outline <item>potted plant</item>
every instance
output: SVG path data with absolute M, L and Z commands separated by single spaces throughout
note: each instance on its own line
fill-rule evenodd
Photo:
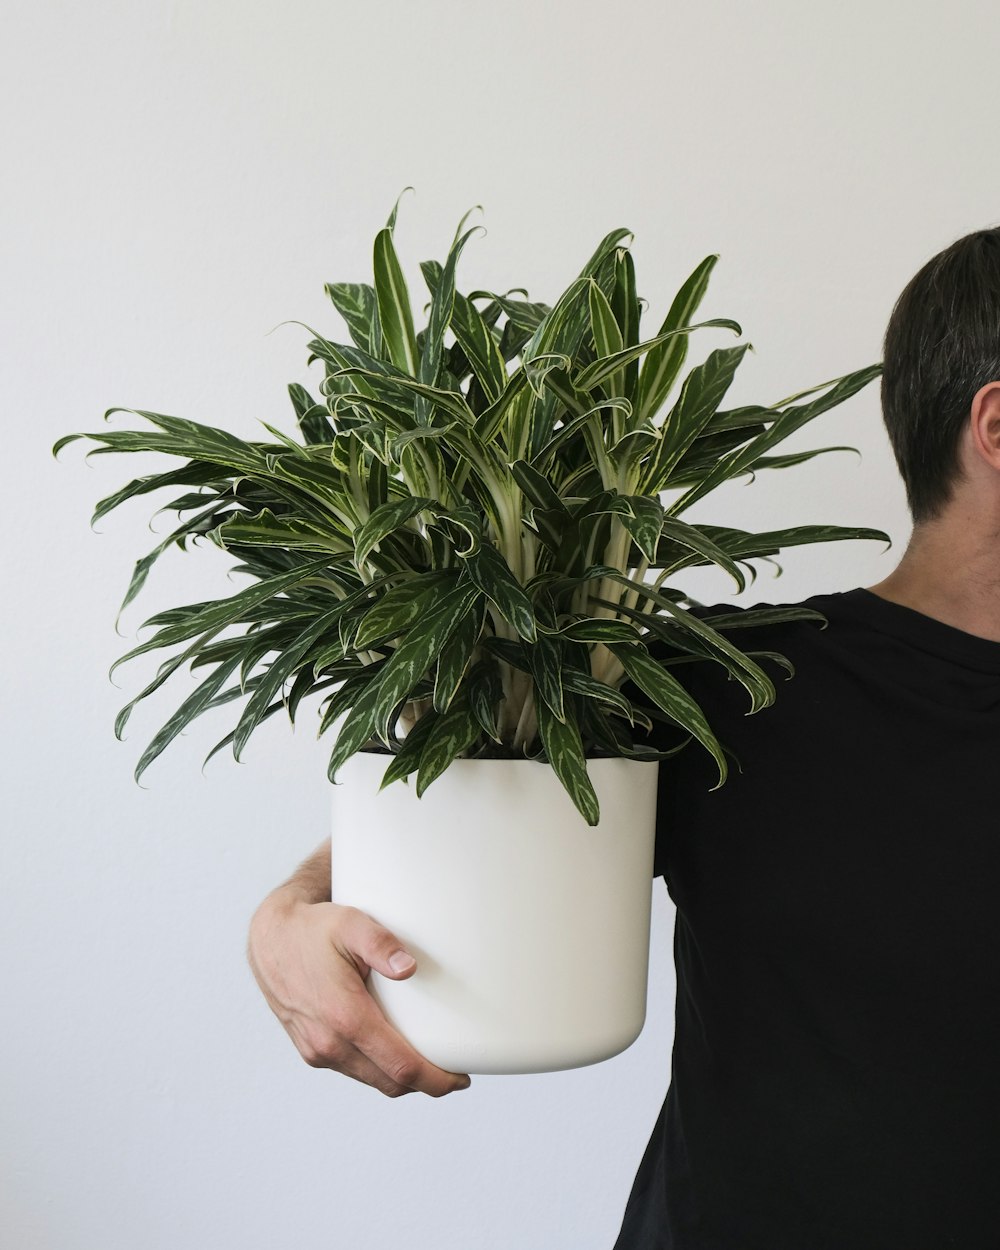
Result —
M 229 598 L 174 607 L 143 622 L 159 630 L 111 666 L 158 648 L 180 648 L 116 717 L 119 740 L 132 710 L 183 665 L 210 671 L 141 753 L 134 778 L 202 711 L 247 696 L 237 724 L 205 759 L 231 743 L 237 761 L 253 729 L 283 707 L 292 721 L 303 698 L 321 691 L 319 735 L 336 727 L 327 775 L 333 785 L 332 899 L 363 908 L 398 935 L 418 958 L 418 973 L 399 983 L 372 973 L 370 989 L 391 1022 L 439 1067 L 468 1072 L 538 1072 L 597 1062 L 631 1045 L 644 1024 L 658 759 L 653 723 L 677 725 L 712 755 L 724 785 L 726 757 L 701 709 L 669 669 L 682 660 L 719 663 L 747 689 L 752 713 L 774 702 L 775 686 L 755 659 L 772 652 L 742 652 L 727 636 L 745 614 L 698 615 L 695 601 L 665 582 L 682 569 L 714 563 L 743 591 L 750 560 L 802 543 L 889 537 L 880 531 L 821 524 L 760 533 L 682 521 L 685 509 L 730 478 L 803 462 L 834 447 L 774 456 L 777 443 L 856 393 L 881 372 L 876 364 L 766 406 L 719 408 L 749 343 L 716 349 L 681 379 L 690 334 L 704 327 L 743 333 L 734 320 L 693 321 L 718 255 L 705 258 L 680 288 L 658 332 L 643 340 L 633 262 L 621 228 L 608 234 L 554 305 L 529 301 L 526 290 L 458 292 L 456 262 L 472 233 L 463 217 L 445 261 L 420 265 L 430 293 L 426 325 L 418 332 L 393 239 L 398 202 L 374 242 L 374 283 L 333 283 L 325 287 L 352 340 L 336 343 L 311 330 L 309 363 L 322 362 L 321 400 L 291 383 L 297 438 L 263 423 L 270 439 L 250 442 L 210 425 L 131 408 L 155 428 L 66 435 L 52 454 L 77 437 L 96 440 L 95 453 L 158 452 L 182 459 L 178 467 L 135 479 L 97 504 L 91 524 L 128 499 L 164 488 L 182 491 L 164 506 L 188 517 L 136 565 L 121 608 L 132 602 L 162 551 L 206 537 L 236 558 L 252 583 Z M 792 604 L 756 614 L 757 623 L 821 616 Z

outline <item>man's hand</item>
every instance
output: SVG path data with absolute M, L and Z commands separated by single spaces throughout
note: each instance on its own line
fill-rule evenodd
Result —
M 374 1087 L 391 1098 L 418 1091 L 437 1098 L 471 1084 L 468 1075 L 447 1072 L 430 1063 L 391 1026 L 368 991 L 366 984 L 371 968 L 398 981 L 411 975 L 417 966 L 394 935 L 361 910 L 327 901 L 311 902 L 290 885 L 272 891 L 256 911 L 249 927 L 248 960 L 259 987 L 305 1061 L 313 1067 L 329 1068 Z M 411 960 L 397 970 L 388 961 L 398 954 Z

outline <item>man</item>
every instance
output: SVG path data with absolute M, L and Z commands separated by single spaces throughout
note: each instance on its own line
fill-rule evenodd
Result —
M 693 746 L 661 763 L 655 868 L 677 906 L 674 944 L 678 994 L 670 1086 L 632 1188 L 615 1250 L 992 1250 L 1000 1246 L 1000 327 L 1000 228 L 961 238 L 925 265 L 901 293 L 887 327 L 883 351 L 882 412 L 913 518 L 912 538 L 897 569 L 877 586 L 807 598 L 830 622 L 798 621 L 740 631 L 744 649 L 778 651 L 796 666 L 774 705 L 747 719 L 745 691 L 715 664 L 685 664 L 678 670 L 740 766 L 716 792 L 710 758 Z M 249 954 L 260 988 L 307 1062 L 345 1073 L 393 1096 L 417 1090 L 438 1097 L 470 1083 L 425 1061 L 387 1025 L 364 988 L 368 969 L 403 978 L 415 969 L 392 934 L 355 909 L 329 903 L 329 843 L 262 904 L 251 924 Z

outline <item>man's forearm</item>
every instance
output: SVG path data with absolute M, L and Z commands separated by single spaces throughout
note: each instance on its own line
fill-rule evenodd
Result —
M 283 892 L 294 893 L 311 903 L 331 902 L 331 841 L 329 837 L 315 852 L 300 865 L 289 879 L 278 888 Z

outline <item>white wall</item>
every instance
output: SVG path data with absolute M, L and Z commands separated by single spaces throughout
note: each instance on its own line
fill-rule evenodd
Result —
M 135 785 L 131 774 L 142 748 L 193 682 L 182 673 L 134 713 L 124 745 L 113 738 L 114 714 L 155 672 L 161 652 L 106 672 L 150 614 L 182 602 L 236 593 L 224 554 L 204 545 L 164 558 L 115 635 L 113 622 L 135 560 L 153 546 L 150 500 L 132 501 L 90 532 L 93 504 L 135 475 L 167 467 L 153 458 L 49 453 L 60 434 L 98 428 L 111 405 L 156 409 L 259 436 L 261 419 L 292 430 L 286 383 L 319 381 L 305 365 L 307 333 L 291 317 L 343 338 L 323 282 L 368 279 L 372 240 L 404 185 L 396 238 L 416 299 L 425 298 L 417 261 L 444 255 L 461 214 L 479 202 L 489 234 L 470 241 L 460 265 L 461 288 L 525 286 L 539 300 L 559 294 L 609 228 L 627 225 L 652 330 L 687 273 L 710 251 L 722 254 L 702 312 L 737 319 L 752 344 L 729 398 L 765 403 L 877 361 L 892 301 L 920 264 L 956 237 L 997 220 L 995 5 L 751 3 L 393 3 L 37 2 L 7 6 L 1 79 L 5 182 L 2 212 L 4 531 L 2 977 L 5 1019 L 0 1034 L 0 1241 L 17 1250 L 196 1250 L 334 1244 L 358 1250 L 607 1250 L 615 1239 L 629 1188 L 667 1084 L 672 1029 L 671 904 L 657 881 L 647 1028 L 631 1049 L 601 1066 L 548 1076 L 478 1077 L 463 1095 L 395 1100 L 301 1061 L 257 991 L 244 960 L 245 925 L 257 901 L 326 835 L 328 738 L 313 742 L 308 708 L 295 734 L 276 716 L 255 732 L 240 766 L 222 752 L 201 775 L 203 756 L 234 725 L 234 704 L 196 722 Z M 876 383 L 793 438 L 787 448 L 851 443 L 863 457 L 840 453 L 716 493 L 689 516 L 748 528 L 815 521 L 877 526 L 894 534 L 894 550 L 860 542 L 788 552 L 780 582 L 766 564 L 743 601 L 791 602 L 813 593 L 873 584 L 894 568 L 909 534 L 904 498 L 882 427 Z M 688 582 L 704 600 L 731 598 L 729 579 L 711 574 Z M 692 364 L 734 336 L 706 330 L 692 340 Z

